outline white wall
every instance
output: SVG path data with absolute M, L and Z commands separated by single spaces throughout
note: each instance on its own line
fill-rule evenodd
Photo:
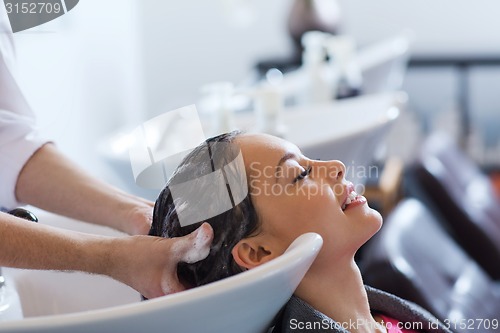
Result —
M 136 15 L 135 0 L 83 0 L 74 9 L 63 16 L 49 23 L 14 35 L 16 45 L 20 84 L 37 116 L 40 129 L 48 137 L 54 140 L 65 153 L 88 169 L 93 170 L 97 156 L 95 148 L 100 140 L 114 130 L 128 123 L 138 123 L 143 117 L 142 83 L 137 35 L 138 29 Z
M 413 29 L 417 38 L 415 53 L 469 53 L 476 54 L 500 52 L 500 21 L 497 16 L 500 11 L 500 2 L 493 0 L 416 0 L 411 1 L 389 0 L 368 1 L 364 0 L 341 0 L 347 30 L 352 34 L 362 43 L 375 40 L 396 33 L 403 28 Z
M 140 4 L 143 30 L 141 47 L 144 58 L 148 112 L 152 115 L 195 102 L 200 95 L 199 90 L 202 85 L 215 81 L 226 80 L 238 83 L 246 79 L 256 61 L 271 56 L 286 55 L 290 47 L 285 31 L 289 0 L 190 0 L 176 1 L 142 0 Z M 241 6 L 240 12 L 236 5 Z

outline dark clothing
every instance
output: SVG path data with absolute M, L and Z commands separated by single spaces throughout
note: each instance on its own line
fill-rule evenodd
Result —
M 398 320 L 403 323 L 416 323 L 411 328 L 420 332 L 445 333 L 453 332 L 448 329 L 430 313 L 417 305 L 393 295 L 377 289 L 366 286 L 367 294 L 372 313 L 381 313 Z M 348 329 L 343 328 L 337 323 L 299 298 L 292 296 L 279 317 L 272 333 L 318 332 L 328 332 L 349 333 Z

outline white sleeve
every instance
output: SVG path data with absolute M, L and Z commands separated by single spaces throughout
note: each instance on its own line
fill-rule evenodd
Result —
M 46 141 L 39 137 L 36 132 L 34 125 L 34 119 L 24 115 L 20 115 L 6 110 L 0 110 L 0 158 L 1 162 L 0 173 L 0 208 L 4 210 L 10 209 L 23 204 L 18 202 L 15 196 L 15 188 L 19 174 L 25 164 L 28 160 Z
M 35 126 L 35 117 L 16 81 L 12 73 L 13 57 L 13 46 L 12 35 L 6 30 L 9 30 L 8 23 L 5 19 L 6 18 L 5 11 L 0 12 L 0 210 L 10 209 L 22 204 L 15 198 L 15 188 L 19 174 L 25 164 L 32 155 L 47 141 L 38 136 Z

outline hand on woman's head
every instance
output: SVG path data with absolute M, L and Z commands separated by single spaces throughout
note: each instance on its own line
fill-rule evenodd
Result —
M 213 232 L 209 224 L 204 223 L 197 230 L 183 237 L 172 239 L 163 239 L 156 237 L 143 236 L 121 237 L 114 242 L 115 248 L 110 254 L 112 260 L 106 273 L 110 276 L 132 287 L 148 299 L 185 290 L 189 286 L 180 281 L 177 272 L 179 262 L 192 263 L 204 259 L 210 251 L 210 244 L 213 238 Z

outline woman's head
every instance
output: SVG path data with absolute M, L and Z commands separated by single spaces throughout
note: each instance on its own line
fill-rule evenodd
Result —
M 234 158 L 237 151 L 242 153 L 246 179 L 244 186 L 248 186 L 248 194 L 241 203 L 219 215 L 206 220 L 214 228 L 214 240 L 209 257 L 197 264 L 179 264 L 179 278 L 194 286 L 211 282 L 257 266 L 281 255 L 295 238 L 306 232 L 317 232 L 324 238 L 323 248 L 313 266 L 326 266 L 344 258 L 352 258 L 357 249 L 381 227 L 380 215 L 368 207 L 363 197 L 354 195 L 352 185 L 344 179 L 345 167 L 340 161 L 317 161 L 306 158 L 296 146 L 286 141 L 269 135 L 230 133 L 207 140 L 208 146 L 217 151 L 208 162 L 200 158 L 206 145 L 202 145 L 186 157 L 157 200 L 151 234 L 166 237 L 183 236 L 198 227 L 198 223 L 181 228 L 176 210 L 198 210 L 197 205 L 184 204 L 182 197 L 174 204 L 170 189 L 176 180 L 187 176 L 192 179 L 206 174 L 210 170 L 221 168 Z M 228 193 L 219 190 L 209 182 L 201 182 L 192 190 L 208 194 L 215 203 Z M 221 142 L 231 144 L 218 147 Z
M 243 270 L 233 259 L 231 252 L 237 242 L 258 232 L 259 226 L 257 215 L 249 195 L 234 207 L 220 212 L 228 196 L 227 188 L 215 185 L 213 178 L 209 177 L 214 171 L 223 169 L 225 177 L 238 178 L 234 173 L 242 172 L 236 168 L 227 168 L 240 152 L 238 146 L 234 144 L 234 139 L 240 132 L 232 132 L 209 139 L 187 155 L 169 180 L 156 201 L 150 235 L 170 238 L 183 236 L 190 233 L 200 226 L 202 222 L 206 221 L 213 227 L 214 237 L 208 257 L 200 262 L 190 264 L 180 263 L 178 267 L 179 279 L 190 286 L 199 286 L 237 274 Z M 197 218 L 218 210 L 219 214 L 209 214 L 210 218 L 201 220 Z M 177 185 L 190 184 L 181 191 L 175 191 Z M 209 198 L 202 204 L 196 199 L 201 197 Z M 247 187 L 238 191 L 248 193 Z M 246 181 L 239 184 L 246 187 Z M 182 223 L 187 219 L 190 223 Z M 233 192 L 239 190 L 233 187 Z
M 352 258 L 359 247 L 378 231 L 382 222 L 380 214 L 369 207 L 365 198 L 354 193 L 354 185 L 345 179 L 346 170 L 344 164 L 338 160 L 324 161 L 310 159 L 303 155 L 297 146 L 283 139 L 263 134 L 240 135 L 235 141 L 243 153 L 252 202 L 261 221 L 260 233 L 247 241 L 254 250 L 264 249 L 269 253 L 282 254 L 295 238 L 306 232 L 315 232 L 321 235 L 325 243 L 313 266 L 330 266 L 338 260 Z M 259 265 L 260 260 L 245 263 L 248 267 Z M 251 258 L 251 255 L 241 255 L 243 259 Z M 241 254 L 242 247 L 238 243 L 238 250 Z M 268 255 L 271 260 L 276 255 Z M 259 259 L 263 256 L 252 256 Z M 353 201 L 348 205 L 344 204 Z

